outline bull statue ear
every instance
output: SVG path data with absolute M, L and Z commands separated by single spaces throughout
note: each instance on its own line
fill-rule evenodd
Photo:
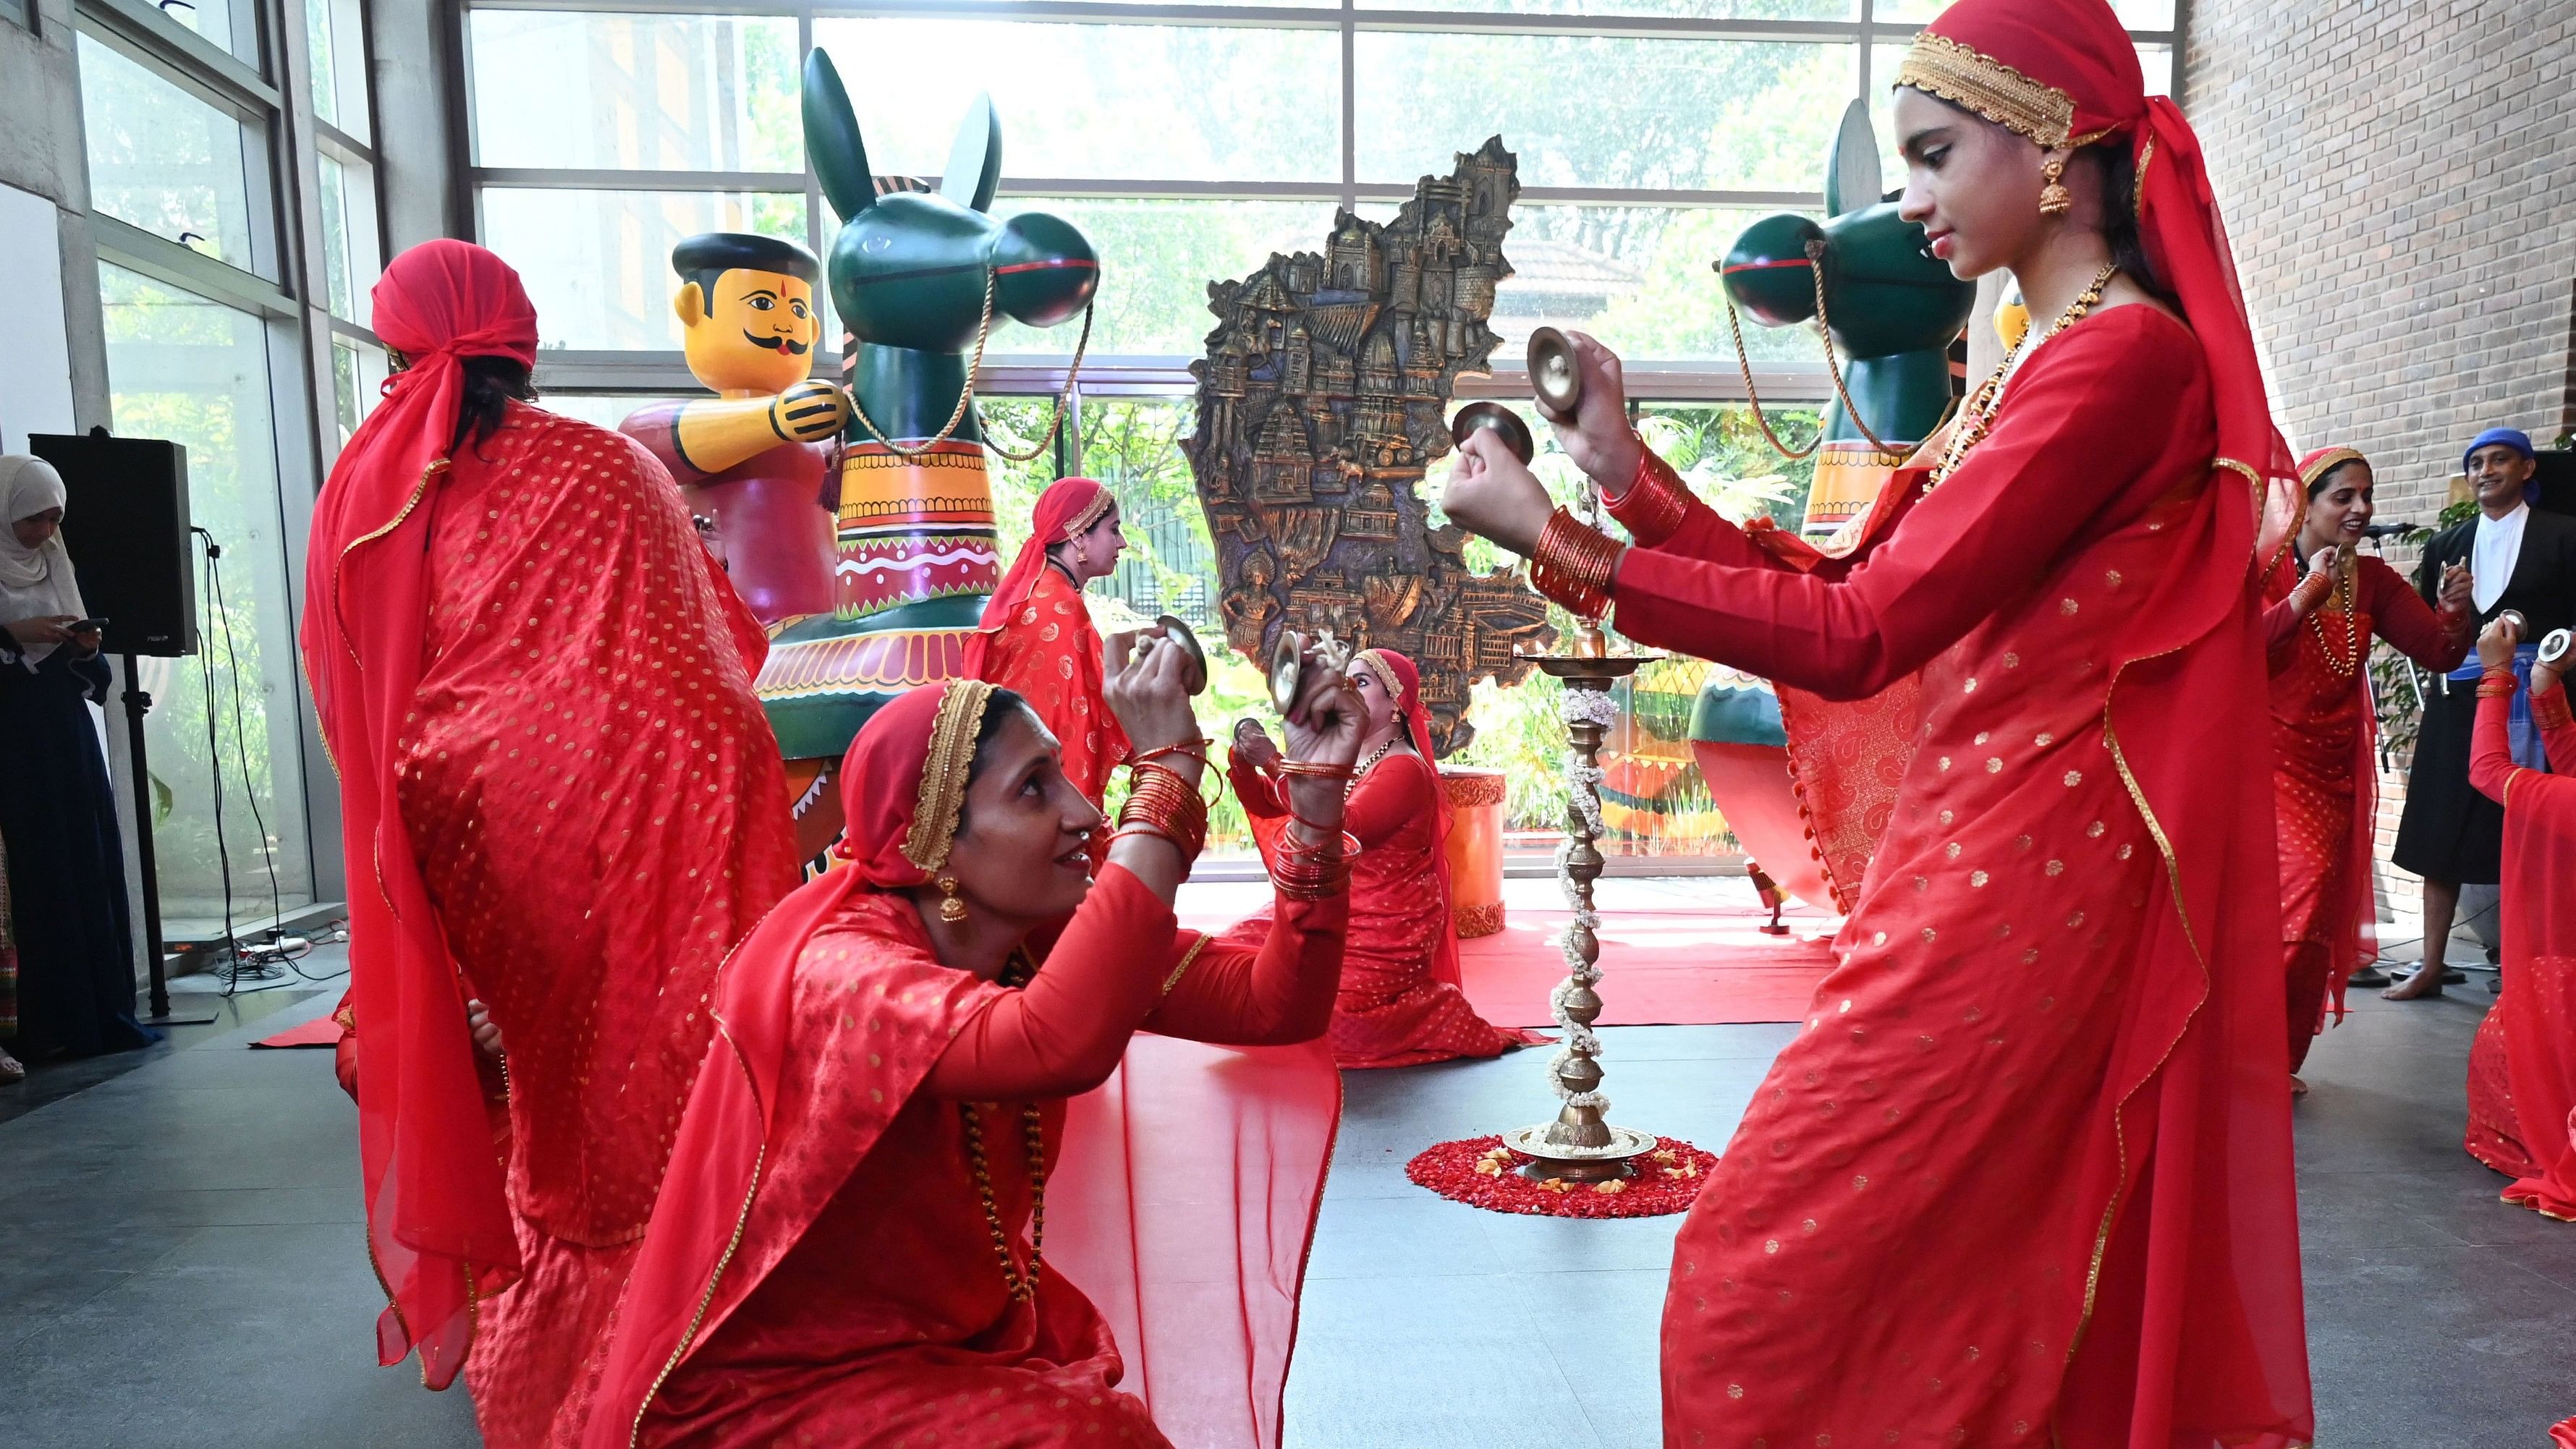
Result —
M 1828 154 L 1826 165 L 1825 212 L 1829 218 L 1872 205 L 1881 200 L 1882 179 L 1880 154 L 1866 103 L 1856 98 L 1848 105 Z
M 989 94 L 979 93 L 961 124 L 939 186 L 939 195 L 979 213 L 988 212 L 997 192 L 1002 162 L 1001 130 Z
M 845 224 L 876 203 L 876 188 L 853 109 L 842 82 L 827 53 L 818 47 L 809 54 L 804 71 L 802 110 L 807 154 L 831 207 Z

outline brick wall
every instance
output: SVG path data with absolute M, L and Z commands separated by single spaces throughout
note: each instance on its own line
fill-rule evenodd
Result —
M 2429 521 L 2443 502 L 2462 447 L 2484 425 L 2522 426 L 2544 445 L 2576 420 L 2576 3 L 2557 0 L 2191 0 L 2182 81 L 2184 104 L 2204 143 L 2283 428 L 2297 451 L 2336 442 L 2372 457 L 2382 519 Z M 2382 780 L 2381 855 L 2384 860 L 2403 790 L 2403 776 Z M 2392 904 L 2413 908 L 2412 879 L 2382 869 Z

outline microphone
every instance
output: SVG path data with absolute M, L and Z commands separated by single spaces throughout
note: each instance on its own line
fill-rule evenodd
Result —
M 2404 522 L 2385 522 L 2366 525 L 2363 531 L 2364 538 L 2375 540 L 2406 534 L 2414 531 L 2418 525 Z

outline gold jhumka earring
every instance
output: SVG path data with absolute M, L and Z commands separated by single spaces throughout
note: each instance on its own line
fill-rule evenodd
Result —
M 968 914 L 968 906 L 958 895 L 959 884 L 954 876 L 942 874 L 934 883 L 943 896 L 938 908 L 939 917 L 942 921 L 953 925 L 963 922 Z
M 2043 185 L 2037 209 L 2043 216 L 2060 217 L 2071 211 L 2072 197 L 2061 181 L 2066 162 L 2064 157 L 2052 155 L 2043 164 Z

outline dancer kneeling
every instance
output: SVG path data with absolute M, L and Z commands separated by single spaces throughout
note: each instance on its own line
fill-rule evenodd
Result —
M 1086 849 L 1102 818 L 1062 773 L 1057 745 L 1013 692 L 965 679 L 899 696 L 863 728 L 844 763 L 845 863 L 788 898 L 727 965 L 718 997 L 719 1036 L 690 1102 L 611 1348 L 589 1446 L 925 1445 L 959 1432 L 986 1446 L 1098 1444 L 1274 1446 L 1298 1281 L 1338 1106 L 1338 1082 L 1321 1047 L 1348 914 L 1341 797 L 1363 724 L 1341 681 L 1327 675 L 1291 713 L 1299 830 L 1277 873 L 1278 932 L 1256 953 L 1178 930 L 1170 903 L 1202 841 L 1201 749 L 1177 649 L 1150 648 L 1133 660 L 1113 645 L 1104 695 L 1138 750 L 1132 792 L 1096 883 Z M 1207 1043 L 1309 1045 L 1241 1055 L 1137 1036 L 1140 1030 Z M 1166 1166 L 1186 1190 L 1156 1188 Z
M 1396 1067 L 1467 1057 L 1492 1057 L 1515 1047 L 1550 1040 L 1535 1032 L 1492 1026 L 1477 1014 L 1461 990 L 1449 868 L 1443 845 L 1450 823 L 1435 768 L 1416 666 L 1392 650 L 1370 649 L 1356 656 L 1347 670 L 1366 718 L 1361 764 L 1348 796 L 1346 825 L 1363 849 L 1353 866 L 1350 932 L 1328 1035 L 1339 1067 Z M 1266 732 L 1249 719 L 1238 723 L 1229 776 L 1267 856 L 1295 814 L 1274 773 L 1280 755 Z M 1266 911 L 1231 928 L 1224 940 L 1258 946 L 1271 928 Z

